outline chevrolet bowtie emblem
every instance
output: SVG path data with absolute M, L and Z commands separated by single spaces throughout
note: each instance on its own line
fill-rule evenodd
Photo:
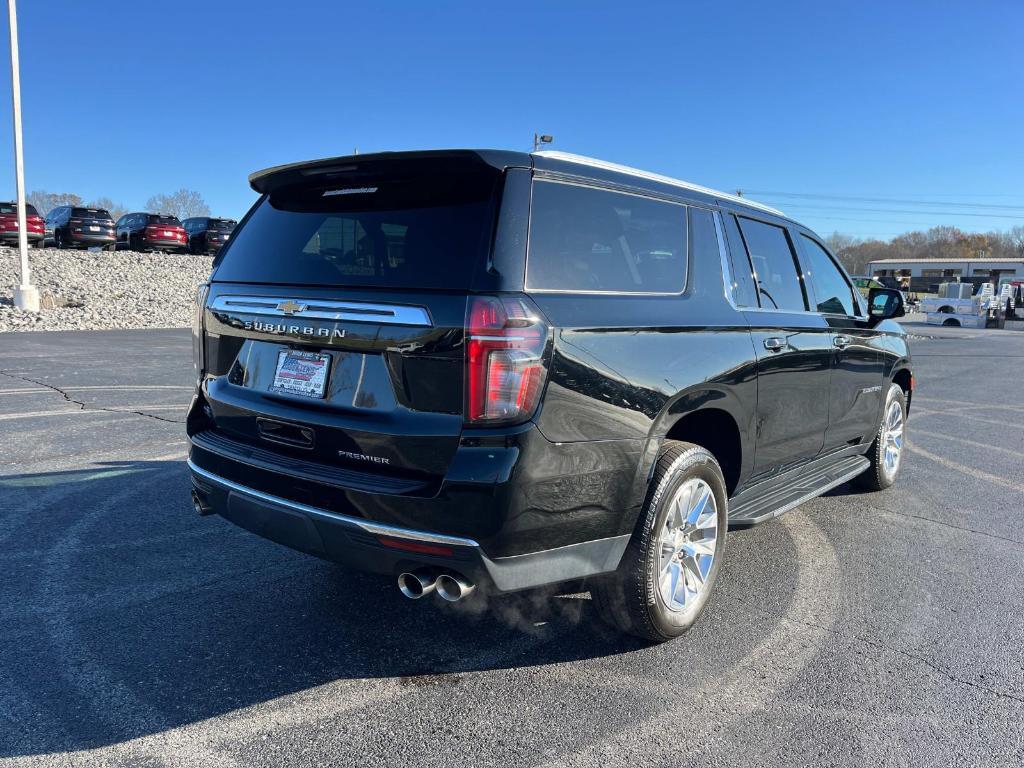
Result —
M 276 309 L 285 314 L 290 315 L 304 311 L 307 307 L 307 305 L 288 300 L 277 305 Z

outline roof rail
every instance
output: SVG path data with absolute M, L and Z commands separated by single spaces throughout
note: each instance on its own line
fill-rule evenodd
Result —
M 531 154 L 552 159 L 604 169 L 675 186 L 685 189 L 717 197 L 788 218 L 784 213 L 777 209 L 747 198 L 734 195 L 699 185 L 662 175 L 581 155 L 554 150 L 541 150 Z

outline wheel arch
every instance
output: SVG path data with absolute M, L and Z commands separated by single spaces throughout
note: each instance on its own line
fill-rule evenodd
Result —
M 891 381 L 900 386 L 904 393 L 907 411 L 909 412 L 914 386 L 913 374 L 909 366 L 906 361 L 902 361 L 894 369 L 891 377 Z
M 665 440 L 678 440 L 699 445 L 711 452 L 722 469 L 730 497 L 749 474 L 753 458 L 753 441 L 749 439 L 756 407 L 754 403 L 744 406 L 732 389 L 700 385 L 680 393 L 669 401 L 654 422 L 646 453 L 648 461 L 644 479 L 649 480 Z

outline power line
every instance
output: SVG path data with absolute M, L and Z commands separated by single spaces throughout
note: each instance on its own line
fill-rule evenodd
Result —
M 946 211 L 911 209 L 897 209 L 831 206 L 821 206 L 805 203 L 796 203 L 786 206 L 790 208 L 841 212 L 861 212 L 943 216 L 954 217 L 963 216 L 1004 219 L 1024 220 L 1024 215 L 1018 215 L 1002 213 L 985 213 L 958 211 Z
M 775 197 L 796 198 L 875 203 L 893 203 L 911 205 L 929 205 L 967 208 L 1024 211 L 1024 205 L 1010 204 L 984 203 L 920 200 L 892 197 L 848 196 L 810 193 L 776 192 L 760 190 L 742 190 L 747 194 Z

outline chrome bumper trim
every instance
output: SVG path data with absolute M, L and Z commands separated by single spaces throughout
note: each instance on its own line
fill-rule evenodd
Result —
M 187 463 L 190 470 L 198 477 L 234 492 L 271 504 L 336 522 L 344 522 L 360 528 L 370 534 L 443 545 L 469 547 L 479 547 L 478 543 L 472 539 L 428 532 L 388 525 L 329 511 L 278 497 L 255 490 L 221 477 L 199 467 L 190 458 Z

